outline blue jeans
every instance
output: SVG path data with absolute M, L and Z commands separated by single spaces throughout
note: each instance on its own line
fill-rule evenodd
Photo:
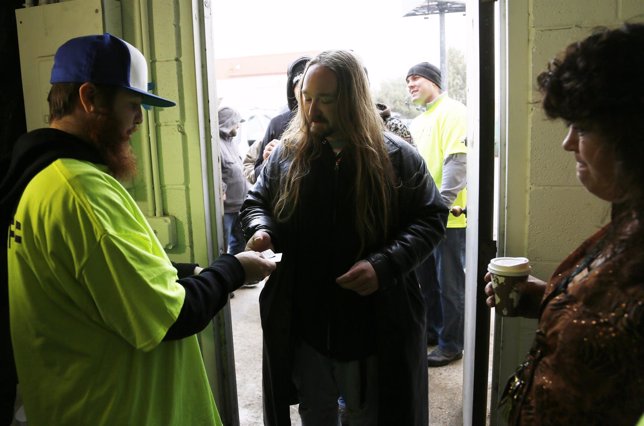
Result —
M 224 213 L 224 239 L 227 245 L 227 253 L 233 255 L 244 251 L 246 243 L 243 235 L 239 213 Z
M 299 413 L 303 426 L 319 426 L 340 425 L 338 409 L 338 398 L 341 394 L 345 402 L 347 421 L 352 426 L 365 426 L 377 424 L 378 410 L 378 389 L 377 360 L 375 355 L 361 360 L 342 362 L 334 360 L 323 355 L 309 345 L 300 341 L 295 345 L 293 362 L 292 377 L 297 391 L 299 402 Z
M 437 340 L 443 323 L 443 318 L 440 295 L 440 289 L 438 280 L 435 256 L 433 252 L 422 264 L 417 267 L 416 272 L 422 292 L 426 307 L 426 323 L 427 321 L 426 335 L 428 340 Z
M 465 277 L 464 267 L 465 261 L 465 250 L 466 228 L 447 228 L 446 237 L 437 247 L 435 252 L 436 258 L 437 271 L 443 317 L 443 324 L 439 334 L 439 349 L 448 354 L 462 353 L 464 342 L 464 311 Z

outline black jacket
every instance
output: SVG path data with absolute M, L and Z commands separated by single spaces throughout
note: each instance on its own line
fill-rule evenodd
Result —
M 339 360 L 362 359 L 370 354 L 377 354 L 379 369 L 379 420 L 380 424 L 426 425 L 428 421 L 426 349 L 424 303 L 414 270 L 433 250 L 444 235 L 447 211 L 423 160 L 415 149 L 400 138 L 387 134 L 386 145 L 400 186 L 396 190 L 392 219 L 393 235 L 388 241 L 381 241 L 360 253 L 352 220 L 355 194 L 351 188 L 354 173 L 350 150 L 346 151 L 336 171 L 336 159 L 330 147 L 312 162 L 311 171 L 303 183 L 300 208 L 288 223 L 277 223 L 271 215 L 277 191 L 290 166 L 290 159 L 283 159 L 281 146 L 271 156 L 242 207 L 242 222 L 247 238 L 261 228 L 271 234 L 275 251 L 284 253 L 282 262 L 271 276 L 260 296 L 260 310 L 264 335 L 263 377 L 265 420 L 268 425 L 290 424 L 288 405 L 296 402 L 291 376 L 292 343 L 301 338 L 325 355 Z M 334 280 L 360 259 L 368 259 L 377 273 L 380 289 L 371 296 L 363 297 L 338 287 Z
M 298 102 L 295 95 L 295 87 L 296 83 L 295 78 L 300 77 L 304 70 L 310 58 L 305 56 L 298 58 L 290 64 L 287 70 L 287 79 L 286 90 L 287 94 L 288 110 L 272 118 L 270 122 L 260 145 L 259 154 L 255 163 L 255 177 L 257 178 L 262 169 L 263 161 L 263 152 L 268 143 L 275 139 L 280 139 L 292 118 L 297 111 L 298 106 Z
M 290 121 L 297 111 L 297 109 L 293 109 L 282 113 L 272 118 L 269 123 L 264 136 L 260 144 L 259 152 L 255 164 L 255 177 L 258 178 L 263 166 L 263 152 L 266 147 L 272 140 L 281 138 Z

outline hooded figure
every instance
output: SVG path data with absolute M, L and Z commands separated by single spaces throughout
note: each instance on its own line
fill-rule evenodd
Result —
M 239 211 L 248 189 L 248 183 L 243 174 L 242 158 L 237 149 L 234 139 L 240 124 L 243 120 L 237 111 L 228 107 L 221 107 L 218 112 L 221 164 L 224 198 L 224 231 L 227 244 L 227 253 L 236 254 L 244 250 L 245 244 L 239 221 Z
M 264 160 L 263 155 L 266 146 L 274 140 L 279 140 L 297 110 L 298 105 L 296 89 L 297 88 L 307 64 L 310 58 L 305 56 L 297 59 L 290 64 L 287 71 L 287 99 L 289 110 L 276 116 L 270 121 L 264 136 L 257 151 L 258 154 L 255 163 L 255 171 L 254 178 L 256 179 L 261 171 Z
M 220 138 L 229 140 L 233 138 L 237 133 L 240 123 L 244 121 L 239 113 L 233 109 L 228 107 L 222 107 L 218 112 L 219 130 Z
M 301 78 L 303 74 L 305 68 L 310 58 L 305 56 L 297 59 L 289 65 L 287 72 L 287 98 L 289 111 L 295 111 L 298 106 L 297 95 L 296 97 L 295 89 Z

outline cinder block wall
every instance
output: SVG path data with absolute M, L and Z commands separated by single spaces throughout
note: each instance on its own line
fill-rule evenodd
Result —
M 540 95 L 536 90 L 535 77 L 546 68 L 548 61 L 569 44 L 585 37 L 597 26 L 615 27 L 637 16 L 644 22 L 644 2 L 637 0 L 541 0 L 530 3 L 532 7 L 508 2 L 508 94 L 507 105 L 509 126 L 506 139 L 508 164 L 506 178 L 507 200 L 504 236 L 506 252 L 511 255 L 525 255 L 530 258 L 536 274 L 547 277 L 565 256 L 595 230 L 608 220 L 609 206 L 590 194 L 581 186 L 576 177 L 573 156 L 560 148 L 567 129 L 562 122 L 547 120 L 539 106 Z M 520 214 L 512 214 L 515 209 Z
M 198 12 L 192 11 L 192 2 L 188 0 L 122 0 L 123 37 L 143 51 L 150 64 L 149 79 L 154 85 L 154 91 L 177 102 L 177 107 L 150 110 L 143 125 L 148 128 L 141 131 L 135 144 L 139 161 L 139 177 L 131 190 L 142 209 L 149 216 L 173 216 L 176 220 L 177 244 L 166 251 L 173 260 L 181 262 L 197 262 L 203 265 L 208 263 L 206 234 L 206 207 L 204 203 L 204 191 L 209 191 L 204 186 L 202 176 L 202 155 L 200 145 L 201 132 L 199 126 L 198 95 L 196 79 L 193 17 Z M 154 174 L 156 178 L 153 189 L 150 181 L 144 179 Z M 156 190 L 160 196 L 150 198 L 150 193 Z M 153 146 L 156 140 L 156 149 L 148 150 L 147 146 Z
M 203 70 L 197 58 L 203 53 L 194 46 L 201 46 L 200 31 L 195 29 L 205 11 L 195 9 L 200 7 L 207 8 L 209 4 L 187 0 L 121 0 L 123 12 L 123 36 L 143 50 L 151 65 L 149 78 L 160 94 L 176 101 L 177 107 L 151 110 L 146 117 L 149 139 L 142 130 L 139 146 L 141 174 L 147 179 L 139 179 L 131 189 L 137 201 L 148 216 L 170 216 L 176 219 L 177 245 L 166 250 L 172 260 L 180 262 L 195 262 L 204 266 L 208 264 L 210 256 L 217 257 L 222 245 L 218 243 L 216 228 L 221 219 L 223 207 L 218 190 L 218 146 L 212 144 L 208 100 L 199 101 L 205 90 L 199 83 Z M 230 309 L 228 304 L 198 336 L 207 374 L 222 420 L 226 424 L 238 424 Z
M 577 180 L 573 156 L 560 147 L 567 130 L 563 123 L 546 119 L 539 105 L 540 95 L 536 90 L 535 77 L 546 68 L 548 61 L 570 43 L 588 36 L 595 26 L 615 27 L 628 20 L 644 22 L 644 3 L 640 0 L 542 0 L 529 2 L 505 0 L 504 5 L 503 42 L 506 47 L 505 67 L 502 72 L 506 95 L 504 111 L 502 141 L 505 157 L 503 168 L 499 239 L 500 252 L 512 256 L 527 256 L 531 261 L 534 275 L 547 279 L 559 263 L 576 247 L 609 219 L 609 205 L 588 193 Z M 534 336 L 535 324 L 533 320 L 509 319 L 498 321 L 495 355 L 495 378 L 502 389 L 507 377 L 523 359 Z
M 529 101 L 534 102 L 530 110 L 528 142 L 530 171 L 527 184 L 528 199 L 527 236 L 527 248 L 526 253 L 533 262 L 535 272 L 547 277 L 561 260 L 582 241 L 608 220 L 608 205 L 588 193 L 579 183 L 576 177 L 573 155 L 562 150 L 561 145 L 566 129 L 562 122 L 552 122 L 546 119 L 539 105 L 540 95 L 532 89 L 529 94 Z M 530 65 L 528 71 L 533 89 L 536 76 L 545 68 L 549 60 L 571 42 L 584 38 L 597 26 L 617 26 L 636 13 L 634 0 L 541 0 L 533 3 L 530 26 Z M 644 3 L 639 1 L 640 13 L 644 12 Z

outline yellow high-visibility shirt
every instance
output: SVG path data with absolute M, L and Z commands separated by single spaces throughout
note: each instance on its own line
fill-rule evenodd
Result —
M 209 385 L 196 336 L 174 341 L 162 341 L 168 329 L 176 320 L 183 305 L 185 290 L 177 281 L 177 273 L 139 208 L 124 187 L 99 165 L 72 159 L 58 159 L 35 176 L 24 191 L 11 224 L 8 253 L 10 320 L 14 353 L 25 410 L 29 425 L 217 425 L 221 423 Z
M 461 103 L 443 94 L 427 106 L 427 110 L 412 121 L 410 128 L 413 140 L 426 163 L 439 191 L 441 187 L 444 161 L 449 156 L 454 154 L 467 153 L 466 139 L 467 135 L 467 114 L 466 107 Z M 456 217 L 449 213 L 447 228 L 466 228 L 466 215 Z M 458 194 L 453 204 L 457 206 L 466 207 L 467 199 L 467 189 L 463 188 Z

